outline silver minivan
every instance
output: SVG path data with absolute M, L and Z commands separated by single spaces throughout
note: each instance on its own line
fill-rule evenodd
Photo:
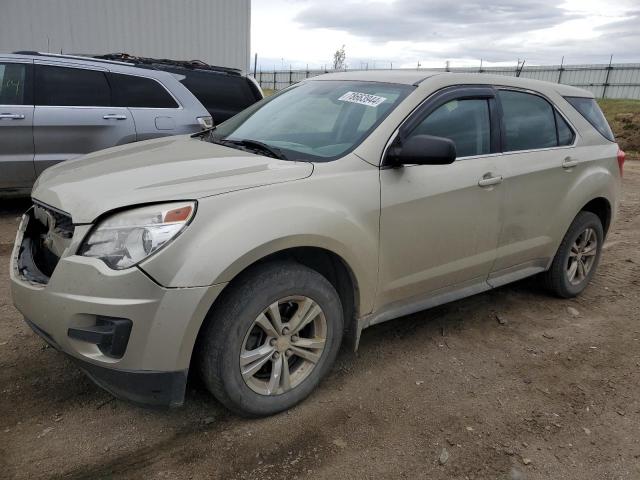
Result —
M 211 125 L 211 114 L 180 81 L 180 75 L 157 70 L 137 68 L 126 63 L 47 54 L 22 55 L 0 53 L 0 191 L 28 191 L 42 171 L 53 164 L 101 149 L 157 137 L 196 132 Z

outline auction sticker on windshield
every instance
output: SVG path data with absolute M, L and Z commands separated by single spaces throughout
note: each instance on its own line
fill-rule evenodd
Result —
M 347 102 L 360 104 L 373 107 L 376 107 L 383 103 L 387 98 L 369 94 L 358 92 L 349 91 L 342 95 L 338 100 Z

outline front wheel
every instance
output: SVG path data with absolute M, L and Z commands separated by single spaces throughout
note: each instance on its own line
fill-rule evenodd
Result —
M 595 272 L 600 256 L 604 239 L 604 235 L 602 223 L 598 216 L 590 212 L 582 211 L 575 218 L 562 241 L 549 270 L 543 274 L 543 278 L 550 291 L 560 297 L 565 298 L 573 297 L 579 294 L 585 289 Z
M 234 412 L 248 416 L 263 416 L 273 414 L 290 408 L 308 396 L 330 369 L 337 355 L 342 338 L 343 326 L 343 313 L 339 296 L 329 281 L 316 271 L 294 262 L 281 262 L 261 265 L 243 274 L 214 308 L 201 340 L 200 366 L 205 384 L 217 399 Z

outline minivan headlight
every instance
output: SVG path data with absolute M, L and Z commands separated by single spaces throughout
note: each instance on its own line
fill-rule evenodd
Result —
M 195 213 L 196 202 L 176 202 L 172 203 L 157 204 L 128 210 L 116 213 L 104 219 L 92 230 L 79 249 L 78 254 L 83 256 L 97 258 L 103 261 L 112 269 L 119 270 L 128 268 L 140 262 L 165 246 L 185 229 Z

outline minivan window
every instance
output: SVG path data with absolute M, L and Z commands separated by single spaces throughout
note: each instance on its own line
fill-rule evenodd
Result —
M 407 85 L 377 82 L 347 81 L 307 81 L 289 88 L 246 109 L 217 127 L 210 138 L 216 142 L 238 143 L 244 140 L 258 141 L 281 151 L 287 159 L 296 160 L 329 161 L 341 157 L 361 143 L 407 95 L 415 87 Z M 366 115 L 364 126 L 360 126 Z
M 596 130 L 607 139 L 613 142 L 615 141 L 613 133 L 605 117 L 594 98 L 574 97 L 564 97 L 583 117 L 587 119 Z
M 533 94 L 507 90 L 499 90 L 498 95 L 501 102 L 503 114 L 503 125 L 504 151 L 514 151 L 556 147 L 558 143 L 554 110 L 550 103 L 541 97 Z
M 26 104 L 25 92 L 25 88 L 27 68 L 26 64 L 12 63 L 0 63 L 0 105 L 22 105 Z
M 99 71 L 86 69 L 53 66 L 37 65 L 35 79 L 36 84 L 35 93 L 35 100 L 37 105 L 54 106 L 110 106 L 111 102 L 109 85 L 105 74 Z
M 467 100 L 452 100 L 442 105 L 431 113 L 411 132 L 410 136 L 417 135 L 427 135 L 448 138 L 455 142 L 457 158 L 490 153 L 490 122 L 489 105 L 487 99 L 469 99 Z
M 178 104 L 162 85 L 153 79 L 130 75 L 113 73 L 109 73 L 108 77 L 112 92 L 113 106 L 139 108 L 177 108 Z

